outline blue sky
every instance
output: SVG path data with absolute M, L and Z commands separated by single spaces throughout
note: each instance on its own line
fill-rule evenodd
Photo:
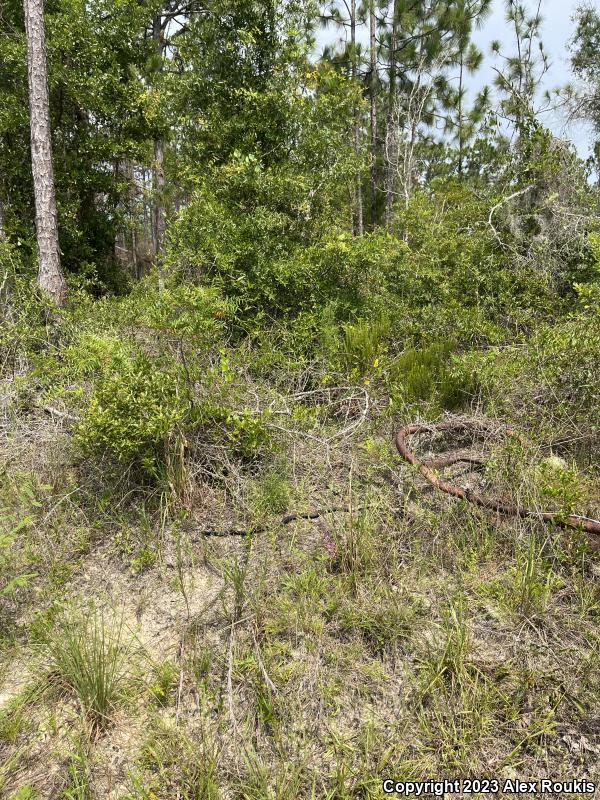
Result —
M 551 89 L 573 81 L 570 72 L 570 56 L 567 45 L 573 35 L 575 27 L 572 18 L 578 6 L 582 4 L 581 0 L 542 0 L 541 11 L 543 20 L 542 29 L 542 38 L 547 52 L 550 58 L 551 67 L 545 77 L 544 88 Z M 475 33 L 474 40 L 485 53 L 485 59 L 481 70 L 474 78 L 474 84 L 481 85 L 491 82 L 493 75 L 492 67 L 495 62 L 489 47 L 491 41 L 495 39 L 506 42 L 510 50 L 510 31 L 505 19 L 504 0 L 494 0 L 492 11 L 483 28 Z M 574 124 L 566 127 L 564 116 L 560 113 L 544 116 L 544 120 L 556 134 L 573 141 L 582 157 L 589 155 L 591 137 L 589 128 L 582 124 Z M 526 5 L 533 9 L 534 3 L 529 0 Z
M 542 29 L 542 38 L 550 60 L 551 66 L 544 79 L 543 88 L 551 89 L 573 81 L 570 73 L 568 43 L 573 35 L 575 26 L 572 19 L 577 7 L 582 4 L 582 0 L 542 0 L 541 11 L 543 20 Z M 485 55 L 482 67 L 472 79 L 473 92 L 487 83 L 491 83 L 494 77 L 493 66 L 496 62 L 490 51 L 490 43 L 495 39 L 507 44 L 507 52 L 512 52 L 511 32 L 505 18 L 505 0 L 494 0 L 492 10 L 483 27 L 475 32 L 474 40 Z M 591 131 L 583 124 L 572 124 L 567 127 L 564 116 L 559 112 L 544 115 L 544 121 L 556 135 L 573 141 L 582 157 L 590 154 Z M 319 33 L 317 42 L 319 48 L 336 36 L 333 28 Z M 537 0 L 524 0 L 528 8 L 533 11 L 537 6 Z M 360 40 L 366 44 L 366 30 L 361 30 L 358 35 Z M 595 3 L 599 0 L 587 0 Z

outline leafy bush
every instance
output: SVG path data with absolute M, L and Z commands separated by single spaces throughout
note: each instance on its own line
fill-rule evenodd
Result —
M 32 282 L 16 249 L 7 242 L 0 240 L 0 316 L 2 320 L 0 327 L 0 375 L 19 373 L 34 354 L 44 350 L 48 346 L 49 332 L 46 326 L 48 307 L 46 299 L 37 292 Z
M 537 427 L 554 440 L 572 436 L 579 440 L 583 429 L 589 433 L 590 441 L 597 441 L 600 434 L 600 408 L 598 404 L 598 376 L 600 372 L 600 327 L 597 316 L 593 313 L 580 315 L 567 321 L 540 328 L 524 345 L 464 354 L 453 363 L 452 370 L 457 381 L 464 380 L 464 384 L 486 401 L 491 413 Z
M 591 269 L 591 279 L 584 282 L 575 283 L 574 287 L 578 295 L 580 303 L 584 309 L 594 312 L 600 315 L 600 235 L 596 234 L 590 234 L 589 239 L 589 244 L 593 262 Z
M 462 397 L 462 388 L 449 368 L 450 357 L 456 346 L 454 341 L 443 339 L 432 343 L 421 349 L 409 348 L 391 361 L 387 371 L 386 381 L 393 401 L 397 403 L 410 403 L 438 399 L 443 407 L 452 408 L 459 404 Z
M 236 306 L 230 301 L 223 300 L 217 289 L 185 283 L 177 285 L 171 281 L 162 287 L 157 286 L 156 275 L 138 284 L 127 297 L 117 303 L 118 318 L 120 325 L 134 325 L 144 329 L 150 329 L 158 334 L 168 334 L 176 336 L 197 347 L 207 347 L 219 339 L 223 331 L 225 322 L 233 315 Z
M 390 332 L 390 321 L 385 317 L 375 318 L 371 322 L 362 320 L 353 325 L 349 323 L 343 326 L 344 335 L 343 340 L 343 355 L 347 371 L 354 371 L 362 376 L 371 370 L 382 353 L 384 343 Z
M 88 364 L 96 368 L 84 413 L 75 430 L 75 440 L 86 457 L 108 457 L 122 467 L 133 470 L 131 477 L 150 481 L 156 485 L 169 488 L 179 494 L 185 483 L 185 465 L 189 449 L 205 459 L 207 444 L 228 445 L 233 456 L 251 460 L 272 443 L 266 423 L 267 413 L 256 413 L 245 407 L 237 408 L 238 391 L 230 385 L 230 376 L 219 368 L 204 369 L 197 363 L 178 363 L 164 356 L 153 357 L 118 341 L 110 345 L 105 339 L 102 344 L 96 343 L 96 355 L 91 347 Z M 107 357 L 98 359 L 98 351 Z
M 252 510 L 259 518 L 271 514 L 282 514 L 289 508 L 290 494 L 289 479 L 282 469 L 283 465 L 279 465 L 279 470 L 271 469 L 265 472 L 252 486 L 249 495 L 249 499 Z
M 190 405 L 189 395 L 180 369 L 158 364 L 143 354 L 116 360 L 96 379 L 85 416 L 77 428 L 77 440 L 86 454 L 110 453 L 121 464 L 138 466 L 146 474 L 154 478 L 159 478 L 176 439 Z

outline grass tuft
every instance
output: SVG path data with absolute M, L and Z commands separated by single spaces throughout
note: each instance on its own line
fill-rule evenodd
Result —
M 96 727 L 104 727 L 107 723 L 111 713 L 123 696 L 127 672 L 127 661 L 131 648 L 124 640 L 123 621 L 112 624 L 108 622 L 103 613 L 94 613 L 88 616 L 74 612 L 64 614 L 59 620 L 55 629 L 48 641 L 48 646 L 52 670 L 57 679 L 73 693 L 79 702 L 83 711 Z

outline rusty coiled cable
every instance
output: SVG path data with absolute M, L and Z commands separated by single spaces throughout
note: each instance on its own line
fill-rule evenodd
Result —
M 408 445 L 407 440 L 410 436 L 422 433 L 431 433 L 447 430 L 460 430 L 477 429 L 481 431 L 498 433 L 498 428 L 493 428 L 490 424 L 480 420 L 463 420 L 465 419 L 434 424 L 416 423 L 404 426 L 396 433 L 395 444 L 401 457 L 416 468 L 429 483 L 439 490 L 454 497 L 465 500 L 485 509 L 507 516 L 539 520 L 600 535 L 600 521 L 573 514 L 564 515 L 558 513 L 537 511 L 502 502 L 492 497 L 483 495 L 441 479 L 433 470 L 460 461 L 478 463 L 482 460 L 477 457 L 460 456 L 437 459 L 428 463 L 419 461 Z M 512 428 L 505 428 L 501 431 L 507 436 L 518 436 Z

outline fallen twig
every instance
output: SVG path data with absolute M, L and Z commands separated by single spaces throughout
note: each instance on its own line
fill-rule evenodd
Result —
M 49 405 L 46 405 L 42 407 L 42 411 L 43 410 L 52 416 L 72 422 L 79 422 L 79 418 L 67 412 L 61 411 Z
M 351 509 L 347 506 L 335 506 L 325 509 L 310 509 L 305 512 L 292 512 L 286 515 L 279 520 L 279 524 L 284 526 L 301 519 L 311 520 L 316 519 L 327 514 L 339 512 L 344 513 L 351 513 L 351 511 L 361 510 L 362 506 Z M 257 526 L 250 528 L 206 529 L 195 531 L 200 535 L 207 537 L 248 536 L 254 536 L 269 529 L 265 526 Z

